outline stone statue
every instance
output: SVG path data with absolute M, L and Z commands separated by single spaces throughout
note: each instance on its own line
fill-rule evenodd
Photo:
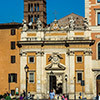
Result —
M 23 19 L 23 24 L 22 22 L 23 25 L 22 31 L 23 29 L 23 31 L 27 31 L 28 27 L 26 23 L 26 20 Z
M 42 28 L 42 23 L 38 17 L 37 24 L 38 31 L 39 30 L 43 29 Z
M 69 22 L 69 27 L 71 31 L 72 29 L 72 32 L 75 28 L 75 20 L 74 20 L 72 15 Z
M 89 27 L 87 18 L 84 18 L 83 20 L 84 24 L 84 28 L 85 30 L 89 30 Z

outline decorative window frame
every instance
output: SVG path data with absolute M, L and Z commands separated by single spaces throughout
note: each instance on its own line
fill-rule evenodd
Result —
M 77 71 L 76 75 L 77 77 L 76 76 L 76 81 L 77 83 L 81 83 L 81 81 L 78 81 L 78 73 L 81 73 L 82 75 L 82 81 L 83 79 L 83 71 Z
M 30 64 L 34 64 L 35 62 L 35 56 L 28 56 L 28 63 Z M 30 62 L 30 57 L 34 57 L 34 62 Z
M 76 58 L 76 63 L 82 63 L 83 61 L 83 56 L 81 55 L 77 55 Z M 77 57 L 82 57 L 82 61 L 80 62 L 77 61 Z
M 100 13 L 100 8 L 96 9 L 95 8 L 96 18 L 96 26 L 100 26 L 98 24 L 98 13 Z
M 34 84 L 35 82 L 35 72 L 34 71 L 30 71 L 29 74 L 29 83 L 30 83 Z M 30 82 L 30 73 L 33 73 L 34 75 L 34 82 Z
M 96 0 L 97 5 L 99 2 L 100 4 L 100 0 L 98 3 L 98 0 Z
M 100 40 L 98 43 L 97 41 L 96 48 L 96 59 L 98 60 L 100 60 L 100 59 L 98 59 L 98 45 L 100 42 Z

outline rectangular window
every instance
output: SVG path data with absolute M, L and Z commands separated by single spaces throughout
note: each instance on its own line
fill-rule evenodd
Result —
M 97 3 L 100 3 L 100 0 L 97 0 Z
M 29 56 L 29 63 L 34 63 L 34 56 Z
M 34 20 L 36 24 L 37 19 L 36 15 L 34 15 Z
M 77 63 L 82 63 L 82 56 L 77 56 L 77 60 L 76 58 L 77 62 L 76 60 Z
M 98 16 L 97 20 L 98 18 L 98 26 L 100 26 L 100 13 L 99 11 L 97 18 Z
M 13 40 L 11 43 L 11 49 L 15 49 L 15 42 Z
M 16 33 L 15 29 L 11 29 L 11 35 L 15 35 Z
M 31 4 L 31 12 L 33 12 L 33 4 Z
M 30 4 L 28 4 L 28 10 L 30 13 Z
M 8 75 L 8 79 L 9 83 L 14 82 L 18 83 L 17 82 L 17 74 L 13 73 L 12 73 Z
M 33 15 L 31 15 L 31 22 L 33 22 Z
M 77 82 L 80 83 L 81 83 L 82 79 L 82 74 L 83 73 L 79 72 L 77 74 Z
M 29 81 L 30 83 L 34 83 L 34 72 L 30 72 L 29 75 Z
M 15 63 L 15 59 L 16 57 L 15 56 L 11 56 L 11 63 Z

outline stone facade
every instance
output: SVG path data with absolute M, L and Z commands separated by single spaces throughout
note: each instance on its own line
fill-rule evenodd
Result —
M 54 21 L 51 25 L 44 29 L 44 28 L 39 29 L 41 30 L 32 30 L 28 29 L 27 31 L 22 31 L 21 34 L 21 38 L 19 42 L 18 40 L 18 45 L 21 46 L 20 51 L 22 54 L 20 64 L 21 71 L 20 76 L 20 82 L 21 88 L 20 86 L 21 93 L 24 88 L 25 90 L 25 75 L 22 74 L 26 73 L 24 71 L 23 65 L 24 66 L 27 64 L 29 67 L 29 73 L 32 71 L 33 73 L 34 71 L 34 82 L 32 83 L 30 84 L 30 81 L 28 87 L 29 89 L 30 85 L 32 84 L 33 87 L 36 87 L 36 90 L 31 88 L 32 89 L 27 91 L 32 91 L 30 92 L 36 95 L 34 96 L 39 96 L 39 98 L 48 98 L 49 93 L 51 88 L 53 88 L 57 94 L 60 92 L 60 94 L 65 93 L 67 92 L 69 96 L 70 99 L 74 99 L 74 96 L 76 92 L 76 97 L 78 100 L 79 94 L 79 93 L 83 91 L 85 96 L 89 99 L 93 97 L 94 96 L 93 91 L 93 87 L 91 83 L 92 79 L 93 78 L 86 77 L 90 72 L 92 76 L 91 64 L 90 62 L 92 62 L 91 47 L 94 43 L 94 40 L 92 40 L 91 35 L 91 30 L 86 29 L 85 30 L 84 25 L 78 29 L 74 28 L 73 29 L 71 28 L 75 26 L 70 27 L 70 25 L 68 26 L 60 27 L 60 26 L 57 20 L 54 20 Z M 77 79 L 79 78 L 78 73 L 81 73 L 82 75 L 82 80 L 84 80 L 86 85 L 83 87 L 81 86 L 81 82 Z M 29 60 L 26 59 L 29 57 L 29 53 L 32 57 L 34 53 L 34 64 L 30 64 Z M 65 76 L 66 74 L 68 78 L 67 81 L 67 85 L 65 80 Z M 78 62 L 78 57 L 81 57 L 81 62 Z M 29 80 L 29 75 L 28 73 L 28 78 Z M 52 77 L 54 81 L 52 82 Z M 89 62 L 87 62 L 87 58 L 88 60 Z M 53 72 L 53 74 L 50 73 Z M 30 67 L 33 66 L 35 67 Z M 91 87 L 91 91 L 90 89 Z

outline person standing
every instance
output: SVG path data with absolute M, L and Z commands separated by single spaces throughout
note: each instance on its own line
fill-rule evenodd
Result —
M 23 95 L 21 94 L 19 99 L 22 100 L 23 100 L 25 99 L 21 96 Z
M 100 100 L 100 92 L 98 95 L 97 93 L 96 100 Z
M 50 100 L 54 100 L 55 98 L 55 94 L 51 88 L 51 91 L 49 95 L 49 98 Z
M 11 100 L 11 96 L 10 98 L 9 93 L 7 93 L 6 100 Z

